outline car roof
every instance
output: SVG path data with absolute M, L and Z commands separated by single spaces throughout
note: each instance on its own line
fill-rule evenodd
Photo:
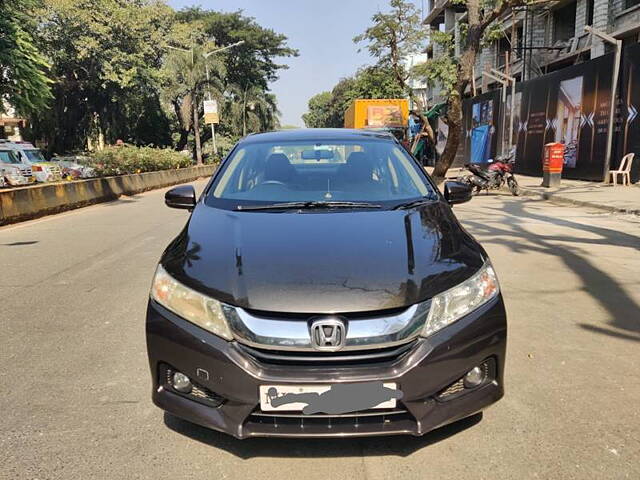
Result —
M 23 141 L 18 141 L 12 142 L 5 139 L 1 140 L 0 141 L 0 146 L 3 146 L 9 149 L 15 150 L 16 149 L 28 149 L 26 150 L 36 149 L 36 148 L 32 143 Z
M 240 140 L 241 144 L 260 143 L 295 141 L 338 140 L 373 140 L 396 141 L 394 136 L 390 133 L 379 131 L 371 131 L 360 129 L 328 128 L 302 128 L 254 134 L 249 135 Z

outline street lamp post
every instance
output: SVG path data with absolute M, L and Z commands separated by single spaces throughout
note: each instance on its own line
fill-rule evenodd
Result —
M 614 67 L 612 77 L 611 94 L 611 98 L 607 144 L 603 182 L 608 182 L 611 163 L 612 149 L 614 129 L 615 113 L 617 94 L 617 89 L 621 59 L 622 45 L 622 41 L 613 37 L 590 26 L 584 26 L 585 31 L 600 38 L 602 40 L 615 46 L 615 56 Z
M 203 56 L 206 60 L 212 55 L 232 48 L 241 45 L 246 41 L 242 40 L 224 47 L 218 48 L 207 53 L 204 53 Z M 211 122 L 212 145 L 213 155 L 217 155 L 217 148 L 215 136 L 215 124 Z M 209 70 L 207 62 L 205 60 L 205 65 L 207 81 L 208 89 L 208 98 L 211 102 L 212 98 L 210 80 Z

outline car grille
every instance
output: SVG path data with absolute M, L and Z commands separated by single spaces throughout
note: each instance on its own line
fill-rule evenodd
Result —
M 384 348 L 363 350 L 353 350 L 342 352 L 319 352 L 271 350 L 252 347 L 242 344 L 237 344 L 240 350 L 257 360 L 264 363 L 275 364 L 292 364 L 301 365 L 321 362 L 322 363 L 329 363 L 333 366 L 367 364 L 374 364 L 391 362 L 395 362 L 405 356 L 416 345 L 417 339 L 402 345 Z
M 51 166 L 49 167 L 52 174 L 55 179 L 60 179 L 62 178 L 62 174 L 61 169 L 57 166 Z
M 387 434 L 400 433 L 410 433 L 416 430 L 416 423 L 414 417 L 405 409 L 400 407 L 395 409 L 385 410 L 370 410 L 338 415 L 317 414 L 311 415 L 306 415 L 300 412 L 262 412 L 259 408 L 246 419 L 245 426 L 252 433 L 265 436 L 272 435 L 314 435 L 318 436 L 343 434 L 350 435 L 377 433 Z

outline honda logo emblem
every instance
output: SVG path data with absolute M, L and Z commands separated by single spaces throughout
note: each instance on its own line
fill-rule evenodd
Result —
M 311 344 L 314 349 L 322 351 L 337 351 L 343 348 L 346 343 L 346 327 L 345 322 L 337 318 L 325 318 L 313 321 L 310 327 Z

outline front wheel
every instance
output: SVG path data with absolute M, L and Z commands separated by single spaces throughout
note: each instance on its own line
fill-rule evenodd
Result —
M 515 178 L 515 177 L 512 176 L 507 179 L 508 187 L 513 196 L 519 196 L 520 194 L 520 190 L 517 182 Z

